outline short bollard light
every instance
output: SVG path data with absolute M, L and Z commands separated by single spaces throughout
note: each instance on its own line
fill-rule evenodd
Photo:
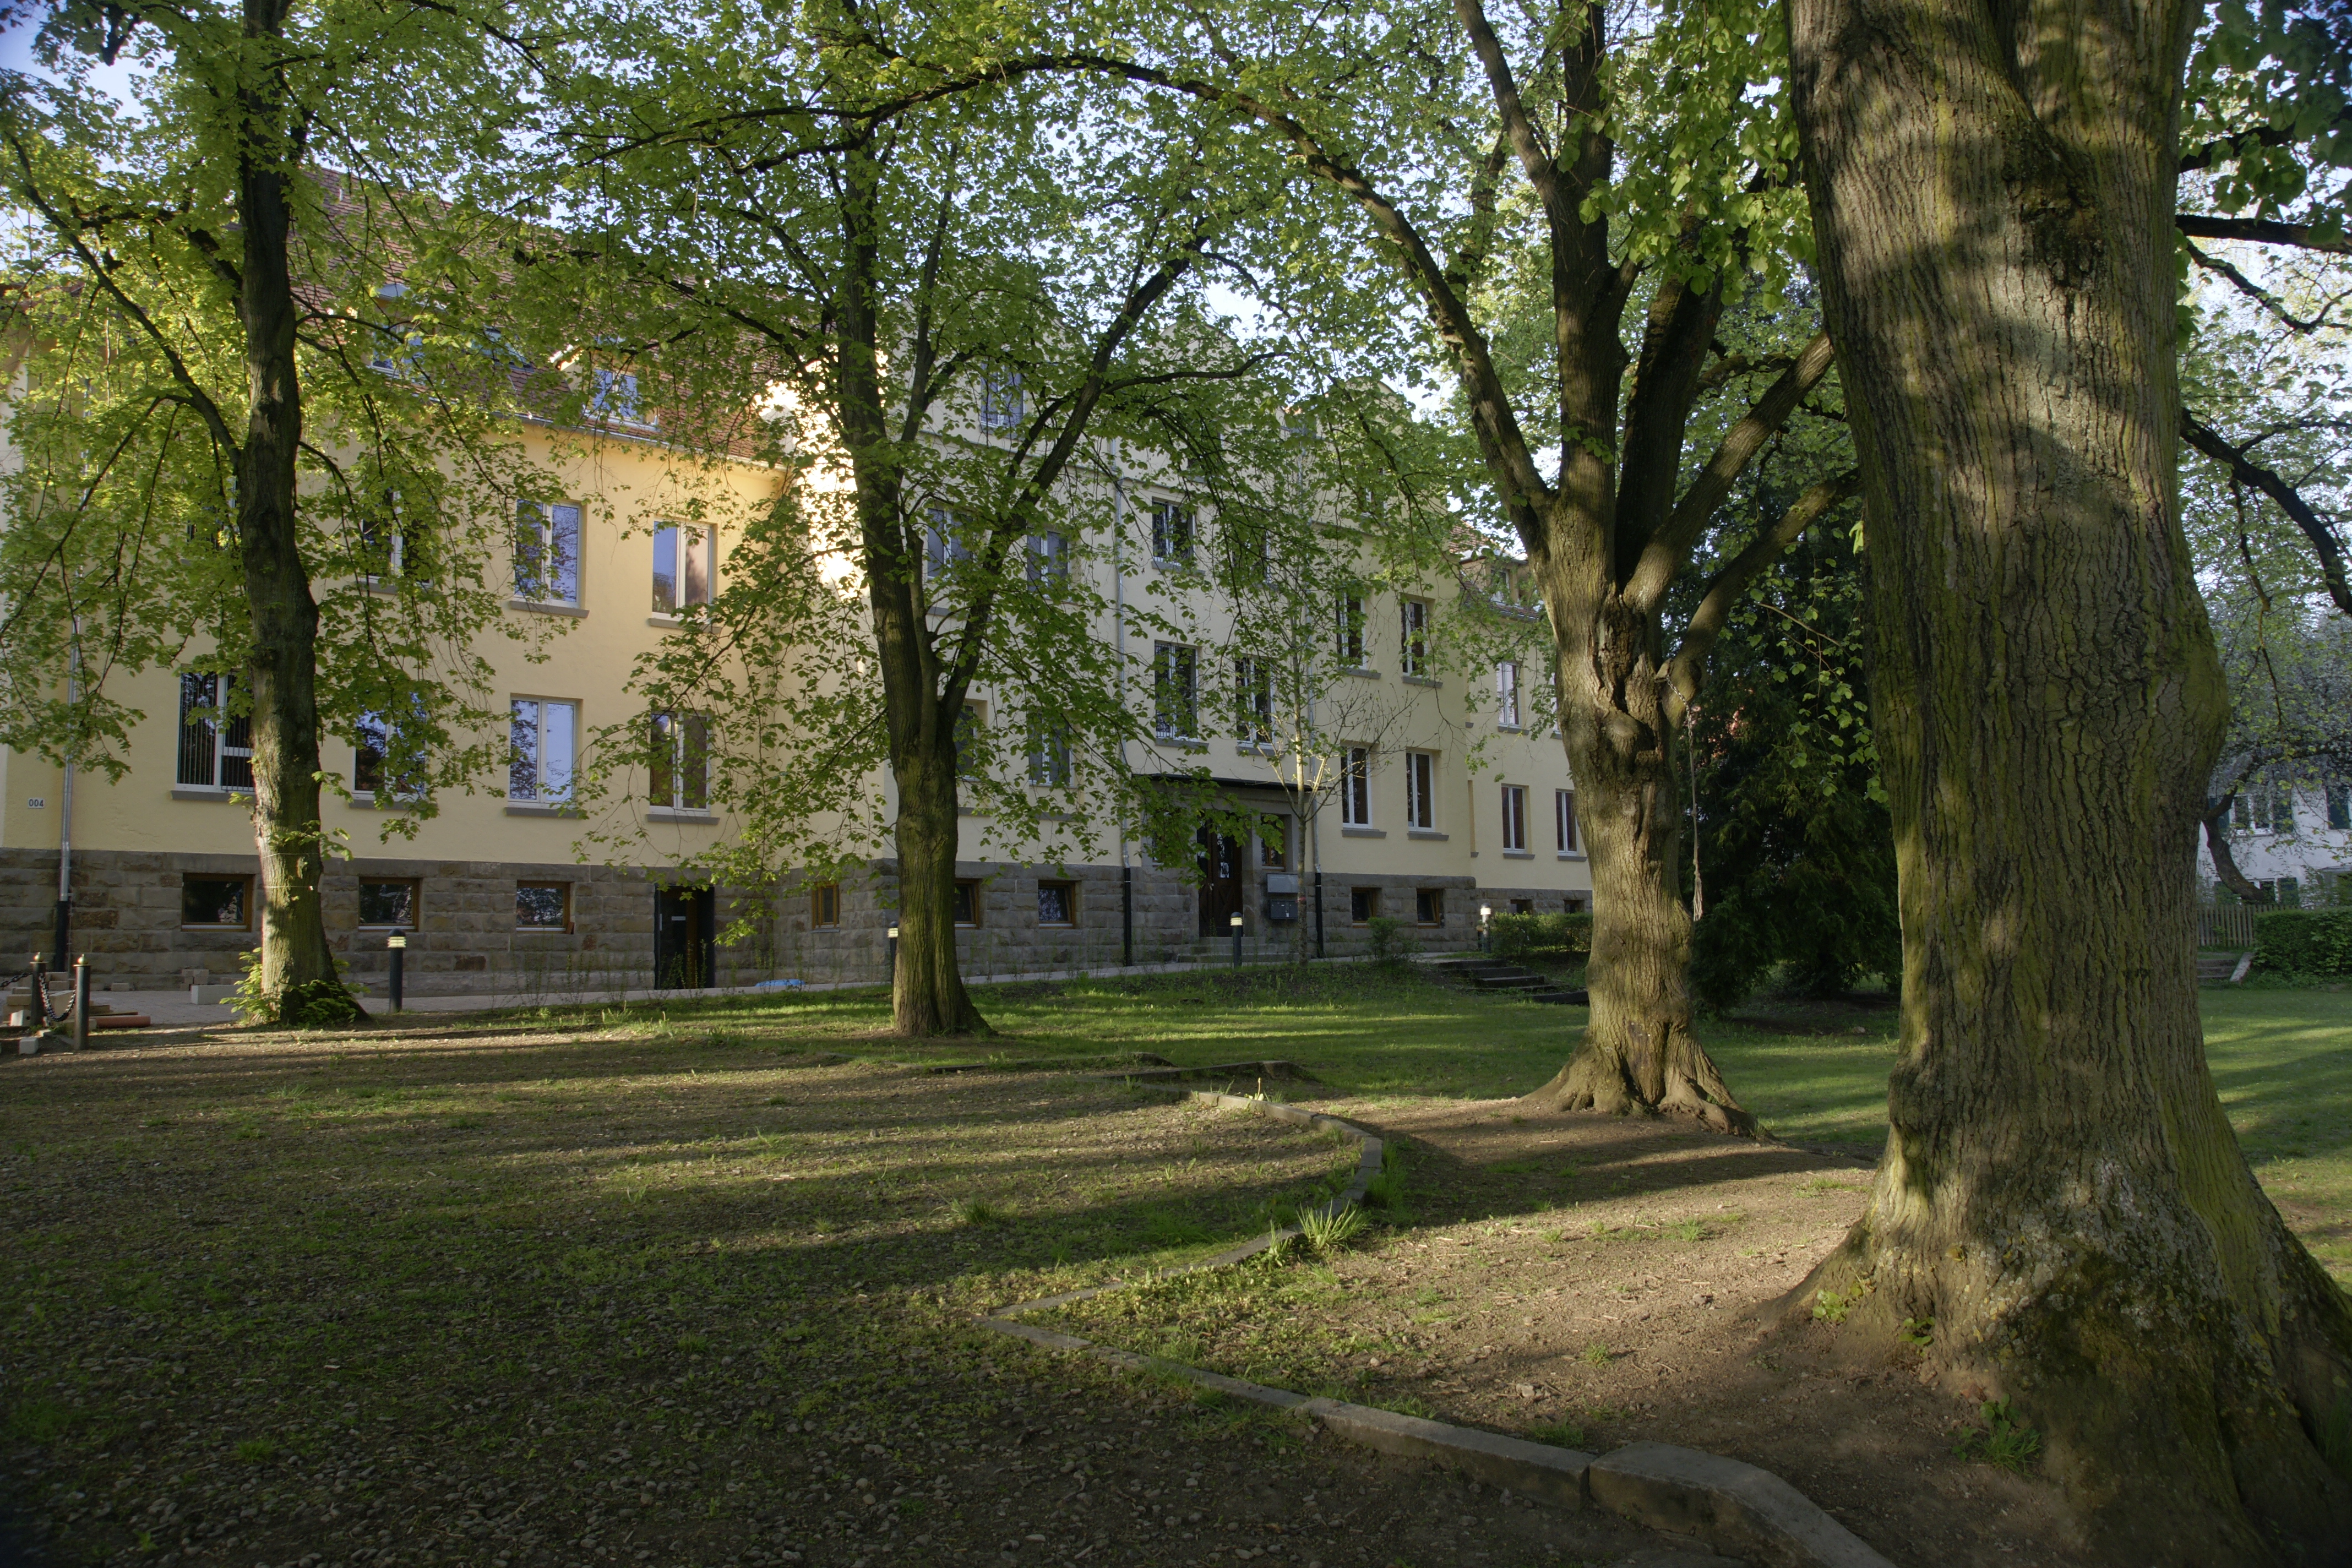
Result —
M 899 928 L 894 925 L 887 929 L 887 960 L 891 973 L 895 977 L 896 952 L 899 938 Z
M 1489 905 L 1482 904 L 1479 909 L 1479 942 L 1481 952 L 1488 951 L 1490 941 L 1489 922 L 1493 912 Z
M 1244 916 L 1236 911 L 1229 917 L 1229 923 L 1232 933 L 1234 967 L 1237 972 L 1242 968 L 1243 960 Z
M 407 942 L 406 933 L 396 930 L 387 937 L 387 949 L 389 956 L 389 995 L 391 1010 L 395 1013 L 402 1011 L 404 1003 L 404 952 Z

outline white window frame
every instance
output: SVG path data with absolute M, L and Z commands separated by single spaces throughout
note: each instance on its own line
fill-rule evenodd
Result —
M 1575 811 L 1575 792 L 1572 788 L 1555 790 L 1555 823 L 1558 852 L 1563 856 L 1580 853 L 1580 844 Z
M 1516 731 L 1522 727 L 1520 702 L 1519 666 L 1514 659 L 1497 662 L 1496 668 L 1497 700 L 1497 728 Z
M 1366 641 L 1367 606 L 1363 595 L 1353 593 L 1342 593 L 1338 597 L 1337 652 L 1343 668 L 1360 669 L 1368 668 Z
M 1159 641 L 1155 646 L 1153 670 L 1154 728 L 1157 738 L 1166 741 L 1198 742 L 1200 727 L 1198 650 L 1191 645 Z M 1181 711 L 1172 709 L 1168 700 L 1172 682 L 1171 676 L 1180 668 L 1182 674 Z
M 1261 751 L 1272 748 L 1275 740 L 1273 668 L 1271 661 L 1244 656 L 1234 660 L 1235 689 L 1234 714 L 1238 744 L 1243 750 Z
M 554 805 L 571 804 L 576 771 L 581 705 L 576 700 L 532 696 L 510 697 L 509 751 L 508 797 L 509 802 Z M 562 766 L 551 782 L 548 762 L 549 717 L 559 710 L 563 716 L 562 722 Z M 520 739 L 527 731 L 531 741 L 530 781 L 519 792 L 515 784 L 521 763 Z
M 654 530 L 651 584 L 654 613 L 676 616 L 711 602 L 716 593 L 717 560 L 716 530 L 706 526 L 677 523 L 660 523 Z M 666 547 L 669 557 L 667 605 L 664 601 L 663 557 Z
M 582 543 L 583 509 L 575 502 L 523 502 L 518 507 L 513 577 L 514 598 L 526 604 L 578 607 L 581 603 Z M 552 576 L 526 574 L 532 556 L 542 563 L 551 560 L 557 564 Z M 568 524 L 570 551 L 567 557 L 561 549 Z M 526 549 L 523 534 L 526 527 L 533 531 L 534 539 Z M 551 587 L 557 591 L 551 594 L 535 591 Z
M 709 810 L 710 752 L 710 721 L 708 714 L 656 712 L 651 716 L 649 742 L 656 751 L 666 744 L 669 753 L 667 768 L 668 789 L 660 792 L 661 775 L 649 770 L 648 803 L 657 808 L 704 813 Z
M 605 423 L 648 430 L 656 428 L 656 421 L 643 414 L 638 376 L 632 371 L 601 367 L 592 369 L 593 390 L 587 405 L 589 414 Z
M 1027 536 L 1026 576 L 1032 584 L 1052 583 L 1060 584 L 1068 582 L 1070 568 L 1068 537 L 1057 530 Z
M 1373 826 L 1373 795 L 1371 788 L 1372 750 L 1368 744 L 1344 747 L 1341 756 L 1341 777 L 1339 789 L 1342 826 L 1370 827 Z
M 1502 817 L 1502 849 L 1507 853 L 1528 853 L 1527 816 L 1527 788 L 1523 785 L 1505 784 L 1500 786 L 1500 800 Z
M 1438 778 L 1437 753 L 1424 750 L 1410 750 L 1405 752 L 1406 823 L 1410 830 L 1435 831 L 1435 798 Z
M 425 794 L 422 782 L 413 774 L 403 780 L 387 780 L 383 774 L 390 761 L 390 743 L 396 727 L 386 714 L 368 710 L 360 714 L 352 728 L 353 757 L 352 789 L 354 796 L 415 800 Z M 362 784 L 362 766 L 370 752 L 374 752 L 377 781 L 373 784 Z M 418 758 L 420 765 L 428 759 Z
M 1185 567 L 1192 563 L 1197 543 L 1198 520 L 1196 510 L 1175 500 L 1154 501 L 1151 511 L 1152 557 L 1155 565 L 1165 567 Z
M 1400 601 L 1401 616 L 1401 648 L 1400 673 L 1405 677 L 1425 678 L 1429 661 L 1427 644 L 1431 603 L 1424 599 L 1406 598 Z
M 250 715 L 234 719 L 228 715 L 235 676 L 187 671 L 180 676 L 180 726 L 176 736 L 174 781 L 176 788 L 222 791 L 252 791 L 251 763 L 252 754 Z M 207 778 L 194 781 L 181 776 L 189 759 L 190 709 L 209 707 L 215 717 L 193 721 L 205 729 L 205 739 L 201 744 L 205 755 Z M 191 681 L 211 681 L 211 698 L 192 704 L 189 700 Z M 247 777 L 242 784 L 226 782 L 225 775 L 232 763 L 242 763 Z M 240 731 L 246 739 L 242 746 L 234 742 Z
M 1073 751 L 1066 726 L 1032 717 L 1028 728 L 1028 779 L 1032 787 L 1044 789 L 1068 788 L 1074 775 Z
M 1022 372 L 999 369 L 983 373 L 980 378 L 979 426 L 985 430 L 1007 429 L 1018 426 L 1024 416 L 1025 406 Z

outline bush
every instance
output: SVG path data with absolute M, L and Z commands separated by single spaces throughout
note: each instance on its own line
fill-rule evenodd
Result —
M 1418 938 L 1409 933 L 1403 921 L 1393 917 L 1375 916 L 1366 921 L 1370 936 L 1370 956 L 1374 963 L 1384 966 L 1401 965 L 1421 947 Z
M 2256 961 L 2263 969 L 2315 975 L 2352 975 L 2352 909 L 2280 909 L 2258 911 L 2255 916 Z
M 1549 912 L 1545 913 L 1500 913 L 1489 917 L 1488 925 L 1491 951 L 1497 957 L 1513 960 L 1541 956 L 1582 956 L 1590 954 L 1592 937 L 1592 917 L 1588 913 Z

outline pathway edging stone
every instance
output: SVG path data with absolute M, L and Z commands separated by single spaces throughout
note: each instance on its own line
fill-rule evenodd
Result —
M 1774 1568 L 1894 1568 L 1891 1563 L 1781 1478 L 1759 1468 L 1703 1451 L 1639 1441 L 1598 1457 L 1508 1436 L 1263 1385 L 1021 1322 L 1018 1318 L 1146 1282 L 1138 1279 L 1003 1306 L 980 1318 L 981 1326 L 1054 1351 L 1081 1354 L 1135 1372 L 1177 1378 L 1236 1399 L 1297 1414 L 1343 1440 L 1385 1453 L 1438 1463 L 1484 1481 L 1565 1509 L 1597 1506 L 1634 1522 Z M 1360 1141 L 1360 1163 L 1349 1187 L 1321 1211 L 1333 1215 L 1360 1202 L 1383 1163 L 1382 1140 L 1339 1118 L 1256 1097 L 1135 1082 L 1137 1089 L 1257 1111 L 1287 1121 L 1345 1133 Z M 1296 1226 L 1271 1232 L 1186 1268 L 1150 1277 L 1155 1279 L 1232 1266 L 1302 1235 Z

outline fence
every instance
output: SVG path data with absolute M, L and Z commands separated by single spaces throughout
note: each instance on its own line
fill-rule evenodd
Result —
M 2221 904 L 2200 905 L 2198 911 L 2198 947 L 2201 950 L 2251 950 L 2255 944 L 2253 906 L 2243 904 Z

